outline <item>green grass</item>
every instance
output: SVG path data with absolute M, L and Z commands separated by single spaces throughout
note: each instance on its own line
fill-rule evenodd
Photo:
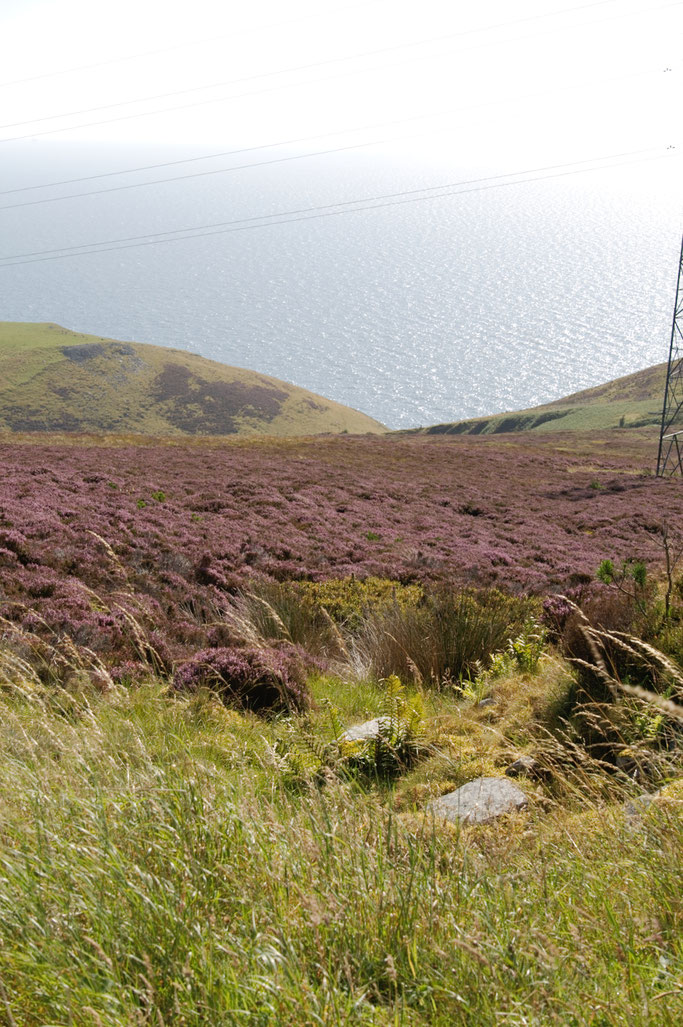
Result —
M 0 322 L 0 354 L 3 364 L 3 380 L 0 386 L 0 430 L 26 431 L 134 433 L 157 436 L 246 434 L 301 435 L 329 432 L 382 432 L 384 427 L 366 415 L 279 380 L 244 369 L 229 367 L 183 351 L 137 343 L 122 343 L 110 339 L 76 333 L 52 324 Z M 92 352 L 70 360 L 66 351 L 75 347 L 92 347 Z
M 450 693 L 422 692 L 429 758 L 395 785 L 329 773 L 324 781 L 293 781 L 282 761 L 282 742 L 306 731 L 330 738 L 330 702 L 343 726 L 378 712 L 384 688 L 373 681 L 320 677 L 311 682 L 316 708 L 303 719 L 262 720 L 228 710 L 210 694 L 175 698 L 153 679 L 134 688 L 67 696 L 39 688 L 26 667 L 6 665 L 0 708 L 0 1022 L 12 1025 L 210 1025 L 257 1024 L 490 1025 L 678 1024 L 683 1014 L 683 907 L 680 890 L 680 855 L 683 839 L 680 799 L 651 813 L 643 830 L 633 830 L 624 818 L 619 794 L 577 777 L 564 800 L 534 799 L 529 812 L 490 826 L 458 830 L 422 816 L 423 799 L 483 770 L 500 773 L 511 751 L 540 738 L 569 679 L 569 669 L 554 657 L 544 657 L 536 674 L 511 673 L 496 682 L 497 706 L 480 709 Z
M 435 426 L 420 431 L 437 434 L 491 434 L 517 432 L 551 433 L 571 431 L 600 431 L 618 428 L 635 428 L 660 424 L 666 372 L 666 364 L 658 364 L 635 373 L 545 404 L 524 410 Z

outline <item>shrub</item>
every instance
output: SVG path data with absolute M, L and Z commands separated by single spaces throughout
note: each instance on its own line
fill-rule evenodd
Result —
M 622 592 L 609 591 L 605 589 L 584 602 L 582 609 L 574 606 L 565 623 L 560 642 L 563 654 L 577 665 L 578 684 L 576 702 L 609 702 L 612 697 L 604 679 L 594 668 L 594 656 L 585 628 L 587 627 L 610 633 L 614 632 L 631 633 L 634 629 L 638 613 L 632 596 Z M 606 641 L 605 659 L 616 675 L 628 674 L 628 661 L 622 649 Z
M 504 646 L 509 638 L 521 632 L 535 605 L 531 600 L 509 596 L 496 590 L 477 592 L 470 590 L 452 592 L 444 591 L 428 596 L 420 606 L 401 606 L 396 603 L 369 616 L 359 634 L 355 647 L 360 660 L 378 678 L 387 678 L 394 673 L 403 679 L 440 685 L 470 677 L 487 664 L 493 654 Z
M 352 577 L 334 578 L 319 582 L 296 582 L 296 589 L 306 603 L 315 608 L 324 608 L 336 622 L 344 625 L 347 630 L 356 630 L 361 624 L 368 612 L 397 605 L 401 608 L 417 605 L 423 598 L 423 589 L 418 585 L 405 585 L 395 580 L 371 576 L 363 579 Z
M 234 704 L 257 712 L 305 709 L 311 701 L 305 682 L 311 662 L 300 648 L 289 643 L 281 642 L 269 647 L 251 646 L 217 648 L 201 651 L 177 667 L 173 679 L 173 686 L 176 690 L 194 692 L 206 688 L 216 692 L 227 705 Z

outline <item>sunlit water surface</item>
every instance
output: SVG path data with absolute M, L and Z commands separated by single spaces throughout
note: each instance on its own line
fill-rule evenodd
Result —
M 673 303 L 681 224 L 674 177 L 649 168 L 605 171 L 471 192 L 462 195 L 101 254 L 0 268 L 0 320 L 56 322 L 74 330 L 190 350 L 216 360 L 274 375 L 366 412 L 393 428 L 421 425 L 531 406 L 666 359 Z M 1 254 L 6 255 L 216 223 L 474 178 L 481 170 L 396 166 L 387 160 L 356 157 L 316 158 L 280 166 L 0 211 Z M 168 159 L 170 154 L 35 146 L 6 155 L 0 176 L 2 189 Z M 126 177 L 64 188 L 55 193 L 122 184 Z M 45 192 L 2 195 L 0 205 L 41 198 Z

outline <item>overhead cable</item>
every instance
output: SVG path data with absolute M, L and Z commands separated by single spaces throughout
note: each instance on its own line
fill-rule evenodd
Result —
M 0 257 L 0 268 L 130 249 L 267 227 L 403 205 L 493 189 L 619 167 L 673 156 L 670 149 L 655 156 L 642 156 L 649 150 L 610 155 L 585 160 L 447 184 L 440 186 L 428 187 L 287 211 L 261 215 L 215 224 L 122 238 Z M 595 163 L 610 160 L 614 163 Z M 415 195 L 426 192 L 430 195 Z M 522 175 L 535 175 L 530 178 Z
M 415 138 L 414 135 L 370 140 L 296 154 L 289 154 L 264 160 L 235 165 L 225 168 L 217 168 L 164 178 L 130 183 L 57 196 L 52 196 L 0 205 L 0 211 L 34 206 L 182 181 L 247 170 L 361 149 L 401 139 Z M 614 78 L 589 81 L 559 88 L 515 96 L 506 95 L 495 100 L 453 108 L 433 114 L 422 115 L 357 129 L 347 129 L 321 136 L 306 137 L 286 143 L 267 144 L 209 156 L 227 156 L 265 149 L 339 135 L 345 135 L 380 127 L 388 127 L 471 110 L 479 109 L 536 98 L 612 82 L 636 78 L 659 73 L 658 69 L 632 73 Z M 209 158 L 199 157 L 100 175 L 90 176 L 72 181 L 87 181 L 99 178 L 171 166 Z M 46 185 L 2 191 L 0 195 L 51 187 Z M 421 132 L 418 136 L 448 131 L 447 127 Z M 66 182 L 52 185 L 71 184 Z
M 332 17 L 339 13 L 345 13 L 386 1 L 384 0 L 364 0 L 364 2 L 326 12 L 318 12 L 298 18 L 290 19 L 269 25 L 244 29 L 236 33 L 228 33 L 199 40 L 181 42 L 167 47 L 119 57 L 104 61 L 68 69 L 62 69 L 25 78 L 0 83 L 1 88 L 79 72 L 92 70 L 111 65 L 171 52 L 189 47 L 260 32 L 264 32 L 324 16 Z M 615 3 L 619 0 L 597 0 L 593 2 L 553 12 L 548 12 L 474 29 L 465 30 L 459 34 L 464 35 L 512 26 L 520 23 Z
M 414 56 L 392 64 L 383 66 L 348 70 L 317 79 L 283 83 L 222 97 L 213 97 L 149 111 L 136 112 L 74 125 L 67 125 L 9 137 L 0 140 L 0 144 L 73 131 L 145 117 L 153 117 L 158 115 L 220 103 L 226 103 L 248 97 L 260 96 L 275 91 L 313 85 L 349 77 L 356 75 L 389 70 L 406 64 L 446 57 L 449 53 Z M 407 43 L 362 54 L 349 55 L 321 62 L 268 72 L 253 76 L 189 89 L 166 95 L 178 95 L 213 88 L 271 77 L 275 75 L 307 70 L 373 55 L 449 39 L 452 36 L 446 35 L 414 43 Z M 162 98 L 163 93 L 156 97 L 149 97 L 112 104 L 101 108 L 94 108 L 43 117 L 30 121 L 17 122 L 0 126 L 0 130 L 85 113 L 91 110 L 105 109 Z M 610 21 L 643 13 L 653 13 L 653 9 L 648 9 L 618 14 L 601 20 Z M 683 5 L 683 0 L 674 0 L 674 2 L 661 5 L 655 10 Z M 492 45 L 490 41 L 467 49 L 479 49 Z M 613 2 L 613 0 L 600 0 L 597 4 L 584 5 L 590 7 Z M 512 42 L 516 42 L 531 37 L 527 36 L 516 37 Z

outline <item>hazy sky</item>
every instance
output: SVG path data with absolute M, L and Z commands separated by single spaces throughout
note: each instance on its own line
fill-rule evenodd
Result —
M 106 6 L 87 0 L 0 0 L 0 141 L 25 136 L 58 141 L 70 139 L 197 144 L 222 149 L 320 136 L 320 147 L 382 141 L 393 154 L 460 165 L 496 162 L 505 169 L 542 162 L 579 160 L 603 153 L 681 145 L 680 111 L 683 4 L 656 0 L 606 0 L 580 3 L 567 0 L 259 0 L 121 0 Z

